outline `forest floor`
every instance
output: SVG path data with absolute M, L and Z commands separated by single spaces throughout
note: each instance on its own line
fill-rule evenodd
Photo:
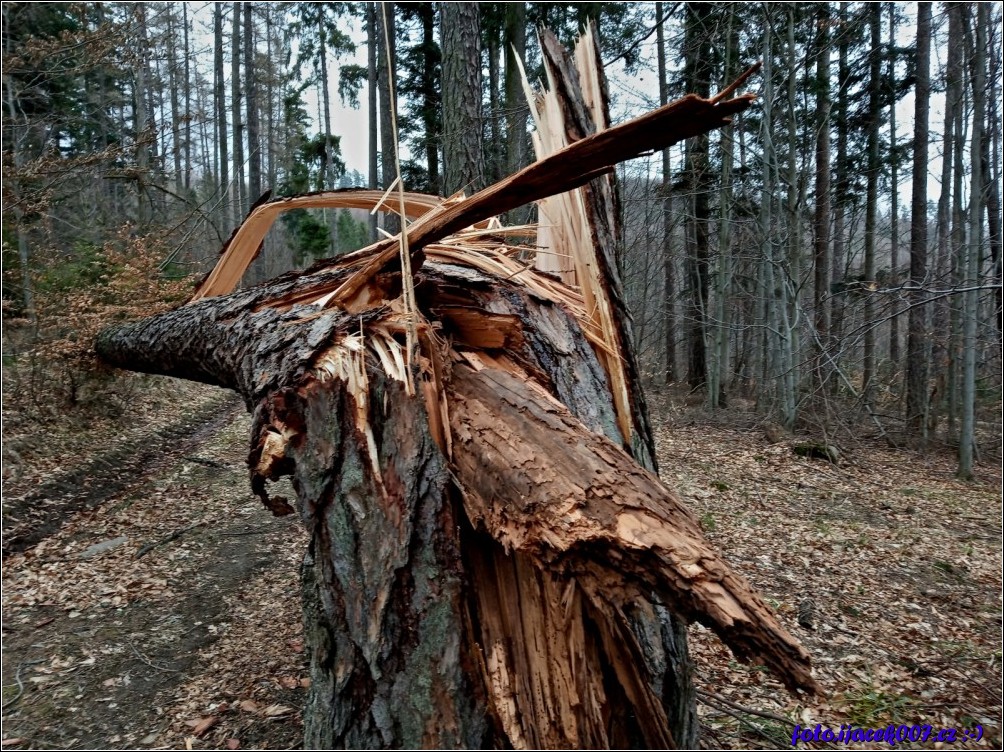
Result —
M 130 397 L 128 417 L 49 421 L 42 431 L 9 418 L 4 445 L 16 447 L 19 472 L 4 485 L 3 648 L 3 749 L 88 748 L 297 748 L 301 742 L 306 679 L 300 618 L 298 572 L 306 538 L 295 517 L 274 519 L 249 492 L 245 462 L 250 422 L 241 403 L 221 390 L 167 379 L 150 379 Z M 956 482 L 952 457 L 864 443 L 846 449 L 841 465 L 794 455 L 790 439 L 771 444 L 751 413 L 730 413 L 721 419 L 658 399 L 654 412 L 663 478 L 682 493 L 712 541 L 755 586 L 812 655 L 820 697 L 794 699 L 761 668 L 741 664 L 703 627 L 690 627 L 704 743 L 711 748 L 790 748 L 794 724 L 839 730 L 842 724 L 872 727 L 900 724 L 965 729 L 983 726 L 982 741 L 947 746 L 999 748 L 1001 739 L 1001 479 L 999 467 L 980 467 L 979 483 Z

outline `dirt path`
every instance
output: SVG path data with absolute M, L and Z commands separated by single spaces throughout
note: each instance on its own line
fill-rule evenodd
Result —
M 298 711 L 304 690 L 298 602 L 297 565 L 305 544 L 297 518 L 274 519 L 248 491 L 245 463 L 248 422 L 242 407 L 220 391 L 200 420 L 183 419 L 56 476 L 4 510 L 14 517 L 3 573 L 4 631 L 3 672 L 4 748 L 185 748 L 188 736 L 197 747 L 229 745 L 234 748 L 296 746 L 300 736 Z

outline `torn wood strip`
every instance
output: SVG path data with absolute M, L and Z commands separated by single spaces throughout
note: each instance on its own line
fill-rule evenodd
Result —
M 667 596 L 677 613 L 712 628 L 738 657 L 765 662 L 791 689 L 815 690 L 808 654 L 778 622 L 760 596 L 722 560 L 706 540 L 692 514 L 653 474 L 639 467 L 620 447 L 586 428 L 562 405 L 511 362 L 499 367 L 482 357 L 479 369 L 457 362 L 448 386 L 454 441 L 454 470 L 465 495 L 465 507 L 473 523 L 488 532 L 508 550 L 527 553 L 543 565 L 575 577 L 585 591 L 616 609 L 652 589 Z
M 609 171 L 619 162 L 670 146 L 683 140 L 731 122 L 731 116 L 746 109 L 755 98 L 751 93 L 719 102 L 690 95 L 618 126 L 589 136 L 497 183 L 439 212 L 420 217 L 408 228 L 409 244 L 416 258 L 415 270 L 421 266 L 420 252 L 424 246 L 478 222 L 548 196 L 576 188 Z M 335 300 L 340 307 L 351 310 L 356 296 L 372 277 L 394 259 L 396 248 L 386 247 L 374 256 L 338 289 Z
M 538 237 L 538 245 L 549 250 L 564 250 L 570 254 L 571 269 L 554 257 L 538 253 L 534 266 L 541 269 L 560 268 L 562 280 L 579 286 L 590 322 L 603 344 L 601 358 L 608 377 L 624 445 L 631 448 L 634 436 L 631 390 L 624 360 L 630 354 L 617 324 L 627 313 L 615 304 L 621 298 L 619 277 L 613 264 L 614 238 L 610 232 L 604 232 L 601 224 L 612 229 L 616 221 L 609 176 L 600 176 L 592 184 L 570 192 L 554 195 L 539 203 L 544 232 Z M 552 33 L 542 29 L 540 35 L 548 86 L 532 108 L 540 136 L 534 140 L 537 157 L 541 159 L 605 128 L 608 120 L 601 88 L 602 70 L 593 41 L 595 27 L 578 40 L 573 57 L 568 55 Z
M 245 272 L 259 252 L 266 234 L 280 214 L 286 211 L 303 208 L 340 208 L 375 209 L 397 213 L 399 209 L 382 203 L 381 191 L 358 189 L 348 189 L 340 191 L 327 191 L 269 200 L 254 206 L 244 221 L 233 233 L 221 250 L 221 257 L 212 271 L 200 284 L 190 300 L 194 301 L 207 297 L 226 294 L 234 290 Z M 409 218 L 415 218 L 438 207 L 442 201 L 440 197 L 418 193 L 406 193 L 404 199 L 404 210 Z

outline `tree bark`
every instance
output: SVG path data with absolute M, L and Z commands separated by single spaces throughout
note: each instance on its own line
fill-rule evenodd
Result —
M 230 204 L 229 154 L 228 145 L 227 114 L 225 95 L 224 60 L 223 53 L 223 2 L 215 2 L 214 7 L 214 39 L 215 43 L 214 60 L 214 101 L 217 130 L 216 134 L 219 152 L 219 175 L 223 222 L 224 229 L 228 228 L 231 215 Z
M 506 148 L 506 166 L 508 174 L 512 174 L 523 168 L 527 161 L 527 105 L 523 97 L 518 61 L 526 59 L 526 2 L 514 2 L 505 4 L 505 30 L 504 39 L 505 73 Z
M 890 96 L 890 104 L 889 121 L 891 162 L 890 169 L 891 194 L 890 201 L 890 281 L 892 286 L 899 286 L 899 180 L 898 176 L 899 158 L 897 154 L 897 136 L 895 110 L 897 102 L 895 96 Z M 894 367 L 898 366 L 900 357 L 899 312 L 899 302 L 897 298 L 892 304 L 892 315 L 890 320 L 889 357 Z M 889 3 L 889 48 L 894 49 L 896 42 L 896 18 L 897 8 L 895 3 Z M 888 85 L 891 91 L 895 90 L 896 81 L 895 62 L 891 55 L 888 70 Z
M 928 366 L 927 345 L 928 314 L 924 286 L 927 282 L 927 180 L 929 127 L 931 2 L 919 2 L 918 7 L 917 26 L 915 88 L 915 129 L 913 155 L 913 176 L 911 206 L 910 254 L 910 277 L 907 298 L 911 306 L 909 313 L 906 380 L 906 428 L 914 435 L 922 439 L 926 438 Z
M 380 183 L 379 170 L 379 155 L 380 149 L 378 123 L 379 112 L 378 101 L 378 56 L 380 45 L 378 41 L 380 30 L 377 20 L 376 2 L 366 2 L 367 58 L 368 67 L 367 84 L 368 126 L 368 187 L 375 190 Z M 370 242 L 375 242 L 377 238 L 378 215 L 372 213 L 369 217 L 369 230 Z
M 420 17 L 422 29 L 422 76 L 421 80 L 422 116 L 425 135 L 425 149 L 428 174 L 428 191 L 436 196 L 441 193 L 441 185 L 439 149 L 442 138 L 440 113 L 441 109 L 440 84 L 438 69 L 440 58 L 439 50 L 435 40 L 435 7 L 433 3 L 422 3 L 417 6 L 416 11 Z
M 178 38 L 175 24 L 174 9 L 169 5 L 165 10 L 167 22 L 167 62 L 168 82 L 171 111 L 171 136 L 172 140 L 171 151 L 173 163 L 174 181 L 175 192 L 180 195 L 185 187 L 182 172 L 181 116 L 179 90 L 181 84 L 178 72 L 177 53 Z
M 246 186 L 244 182 L 244 164 L 245 160 L 244 147 L 244 130 L 241 114 L 241 82 L 240 69 L 241 47 L 241 3 L 234 1 L 232 10 L 233 14 L 232 23 L 231 48 L 232 57 L 231 64 L 231 78 L 232 96 L 231 109 L 233 130 L 234 186 L 234 226 L 239 225 L 249 209 Z
M 262 288 L 199 301 L 167 314 L 103 333 L 96 347 L 110 363 L 237 388 L 254 414 L 250 460 L 252 486 L 275 514 L 293 511 L 286 500 L 269 496 L 264 482 L 291 473 L 312 542 L 303 578 L 313 681 L 306 716 L 306 747 L 691 746 L 695 726 L 669 674 L 683 646 L 671 626 L 676 618 L 698 619 L 720 634 L 742 656 L 767 663 L 790 687 L 813 688 L 806 655 L 746 584 L 709 548 L 694 517 L 623 446 L 602 367 L 577 318 L 564 304 L 543 301 L 520 282 L 456 265 L 427 262 L 421 272 L 419 306 L 453 343 L 451 355 L 430 335 L 422 335 L 418 379 L 431 387 L 409 398 L 404 383 L 386 370 L 373 342 L 388 343 L 385 315 L 378 308 L 363 316 L 305 306 L 273 307 L 304 284 L 351 273 L 351 266 L 317 271 L 312 279 L 288 275 Z
M 258 73 L 255 67 L 255 29 L 253 17 L 253 3 L 245 2 L 243 6 L 243 30 L 245 98 L 245 105 L 247 117 L 248 151 L 248 174 L 249 178 L 248 195 L 248 205 L 257 201 L 262 193 L 261 164 L 261 143 L 259 123 Z
M 382 184 L 384 188 L 390 187 L 396 177 L 394 157 L 396 146 L 394 142 L 392 122 L 392 113 L 396 113 L 395 76 L 395 4 L 391 2 L 380 2 L 376 7 L 378 34 L 378 83 L 380 103 L 380 157 Z M 384 214 L 384 230 L 393 235 L 401 230 L 399 219 L 393 213 Z
M 146 74 L 149 54 L 147 37 L 146 4 L 140 1 L 134 8 L 139 29 L 140 47 L 134 67 L 134 127 L 136 143 L 137 189 L 137 220 L 141 228 L 145 229 L 151 218 L 152 210 L 146 184 L 150 177 L 150 152 L 147 140 L 148 119 Z
M 975 54 L 971 62 L 971 77 L 973 89 L 973 112 L 971 150 L 971 176 L 969 218 L 970 223 L 963 280 L 965 286 L 963 316 L 963 347 L 962 410 L 960 429 L 958 476 L 965 480 L 972 480 L 975 449 L 975 427 L 977 332 L 979 312 L 979 283 L 981 260 L 984 179 L 982 174 L 983 164 L 983 133 L 986 109 L 986 90 L 987 41 L 989 22 L 987 6 L 978 3 L 975 8 Z
M 442 3 L 441 8 L 441 43 L 443 59 L 443 97 L 444 193 L 450 195 L 462 190 L 469 195 L 483 188 L 485 167 L 482 131 L 482 96 L 479 15 L 477 5 L 473 3 Z
M 813 370 L 813 382 L 820 388 L 824 385 L 829 368 L 826 362 L 829 346 L 829 319 L 826 301 L 829 291 L 829 276 L 831 229 L 830 146 L 830 42 L 829 35 L 830 14 L 827 2 L 817 5 L 818 35 L 816 54 L 816 107 L 815 120 L 816 136 L 815 159 L 815 194 L 813 259 L 814 269 L 814 324 L 816 332 L 815 359 Z
M 706 134 L 700 134 L 687 145 L 687 167 L 691 210 L 688 217 L 686 234 L 688 294 L 686 305 L 687 325 L 687 381 L 692 391 L 704 387 L 707 379 L 707 311 L 709 295 L 710 229 L 709 141 Z M 709 96 L 712 73 L 710 40 L 708 36 L 714 10 L 709 3 L 687 3 L 686 50 L 685 76 L 688 89 L 702 96 Z
M 878 205 L 879 155 L 880 95 L 881 77 L 881 5 L 877 3 L 869 8 L 871 47 L 869 65 L 869 97 L 868 101 L 869 125 L 867 135 L 867 161 L 864 277 L 867 284 L 871 285 L 875 280 L 876 230 Z M 876 368 L 875 338 L 875 305 L 873 295 L 866 289 L 864 304 L 864 358 L 862 378 L 862 391 L 866 400 L 870 400 Z
M 676 278 L 673 245 L 672 178 L 671 173 L 670 148 L 662 149 L 662 188 L 663 194 L 662 211 L 664 293 L 664 319 L 665 345 L 664 378 L 666 385 L 677 381 L 676 364 L 677 322 L 676 317 Z M 660 106 L 665 106 L 669 101 L 669 86 L 666 63 L 664 3 L 656 2 L 657 43 L 657 61 L 658 69 Z

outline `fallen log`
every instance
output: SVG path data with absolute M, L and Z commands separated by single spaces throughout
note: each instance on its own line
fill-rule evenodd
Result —
M 226 248 L 218 274 L 207 279 L 191 302 L 179 309 L 102 332 L 95 348 L 111 364 L 212 383 L 239 391 L 254 416 L 248 461 L 252 488 L 276 515 L 294 511 L 288 500 L 268 496 L 267 482 L 292 475 L 302 519 L 312 536 L 302 575 L 312 681 L 305 721 L 308 747 L 693 747 L 697 733 L 684 623 L 695 619 L 711 627 L 741 658 L 763 662 L 793 690 L 814 690 L 808 656 L 744 580 L 714 551 L 681 501 L 658 480 L 622 302 L 602 224 L 615 221 L 613 183 L 593 183 L 573 202 L 591 238 L 584 266 L 598 258 L 599 276 L 575 276 L 569 286 L 515 258 L 497 225 L 471 226 L 527 201 L 581 186 L 622 159 L 714 126 L 749 105 L 751 98 L 686 99 L 618 128 L 589 127 L 581 92 L 565 80 L 566 112 L 576 112 L 581 136 L 555 155 L 468 199 L 437 200 L 406 229 L 413 256 L 415 311 L 402 308 L 398 244 L 389 241 L 242 292 L 228 289 L 257 252 L 275 205 L 260 205 Z M 318 206 L 353 200 L 374 207 L 380 198 L 344 193 L 314 196 Z M 552 76 L 571 64 L 551 49 Z

